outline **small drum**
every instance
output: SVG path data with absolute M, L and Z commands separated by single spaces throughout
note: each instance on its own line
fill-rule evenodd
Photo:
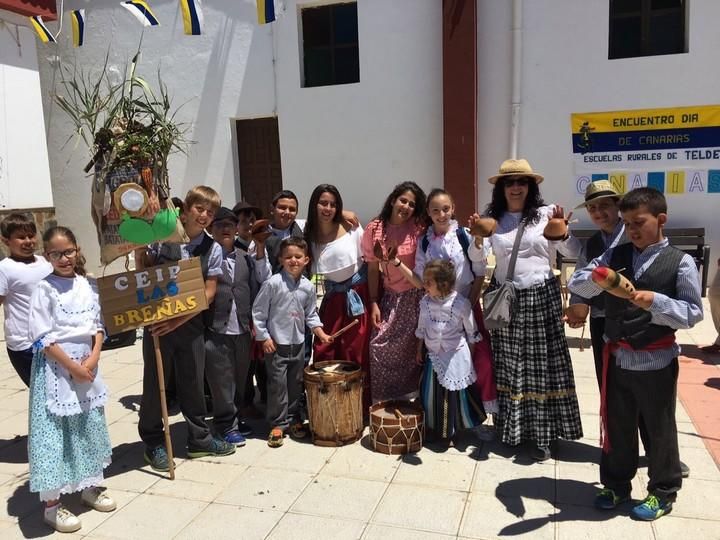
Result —
M 406 401 L 392 400 L 378 403 L 370 407 L 370 434 L 373 447 L 376 451 L 386 454 L 404 454 L 419 451 L 422 447 L 424 431 L 424 412 L 421 404 Z
M 354 442 L 360 438 L 364 429 L 362 407 L 363 375 L 358 365 L 352 362 L 340 361 L 316 362 L 304 369 L 304 380 L 307 396 L 308 413 L 313 443 L 320 446 L 340 446 Z

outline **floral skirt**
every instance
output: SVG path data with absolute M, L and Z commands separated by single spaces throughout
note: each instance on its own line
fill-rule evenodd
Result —
M 517 305 L 509 328 L 491 331 L 493 355 L 495 364 L 499 406 L 497 426 L 502 442 L 511 445 L 518 445 L 527 440 L 532 440 L 539 446 L 548 446 L 550 442 L 558 438 L 573 440 L 582 438 L 582 428 L 570 355 L 563 327 L 561 297 L 557 280 L 551 279 L 542 284 L 526 289 L 517 291 Z
M 46 406 L 45 375 L 46 358 L 42 352 L 37 352 L 33 359 L 31 375 L 29 421 L 28 453 L 30 470 L 30 491 L 40 493 L 41 500 L 54 500 L 62 494 L 75 492 L 101 483 L 103 478 L 103 469 L 110 464 L 112 451 L 103 407 L 97 407 L 85 412 L 70 416 L 59 416 L 50 414 Z
M 371 394 L 373 403 L 385 400 L 411 397 L 418 392 L 422 368 L 415 361 L 417 339 L 415 335 L 419 313 L 419 303 L 424 291 L 414 288 L 401 293 L 387 291 L 383 294 L 381 302 L 381 327 L 373 330 L 369 348 L 371 380 Z

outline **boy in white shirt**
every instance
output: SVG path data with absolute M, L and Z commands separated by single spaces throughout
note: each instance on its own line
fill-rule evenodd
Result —
M 35 223 L 24 214 L 14 213 L 7 216 L 0 225 L 1 240 L 11 254 L 0 262 L 0 302 L 4 309 L 4 332 L 8 355 L 14 368 L 26 386 L 29 386 L 32 359 L 33 355 L 28 326 L 30 298 L 38 283 L 54 270 L 52 266 L 41 256 L 34 255 L 37 245 L 37 228 Z

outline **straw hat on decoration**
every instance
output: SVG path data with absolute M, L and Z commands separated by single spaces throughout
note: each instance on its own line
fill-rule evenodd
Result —
M 586 188 L 584 202 L 574 208 L 579 209 L 596 200 L 604 198 L 621 198 L 622 196 L 610 181 L 606 180 L 597 180 L 588 184 Z
M 533 178 L 537 184 L 541 183 L 544 179 L 542 175 L 535 173 L 526 159 L 508 159 L 502 163 L 499 170 L 499 174 L 493 176 L 488 179 L 489 183 L 494 184 L 500 179 L 511 176 L 515 177 L 520 176 Z

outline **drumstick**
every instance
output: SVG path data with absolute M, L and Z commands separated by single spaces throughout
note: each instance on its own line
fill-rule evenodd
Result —
M 619 273 L 607 267 L 599 266 L 592 271 L 591 277 L 593 282 L 605 290 L 609 293 L 624 299 L 630 299 L 635 291 L 635 288 L 629 280 Z
M 339 336 L 354 326 L 359 323 L 359 319 L 354 319 L 353 321 L 330 336 L 333 340 Z

